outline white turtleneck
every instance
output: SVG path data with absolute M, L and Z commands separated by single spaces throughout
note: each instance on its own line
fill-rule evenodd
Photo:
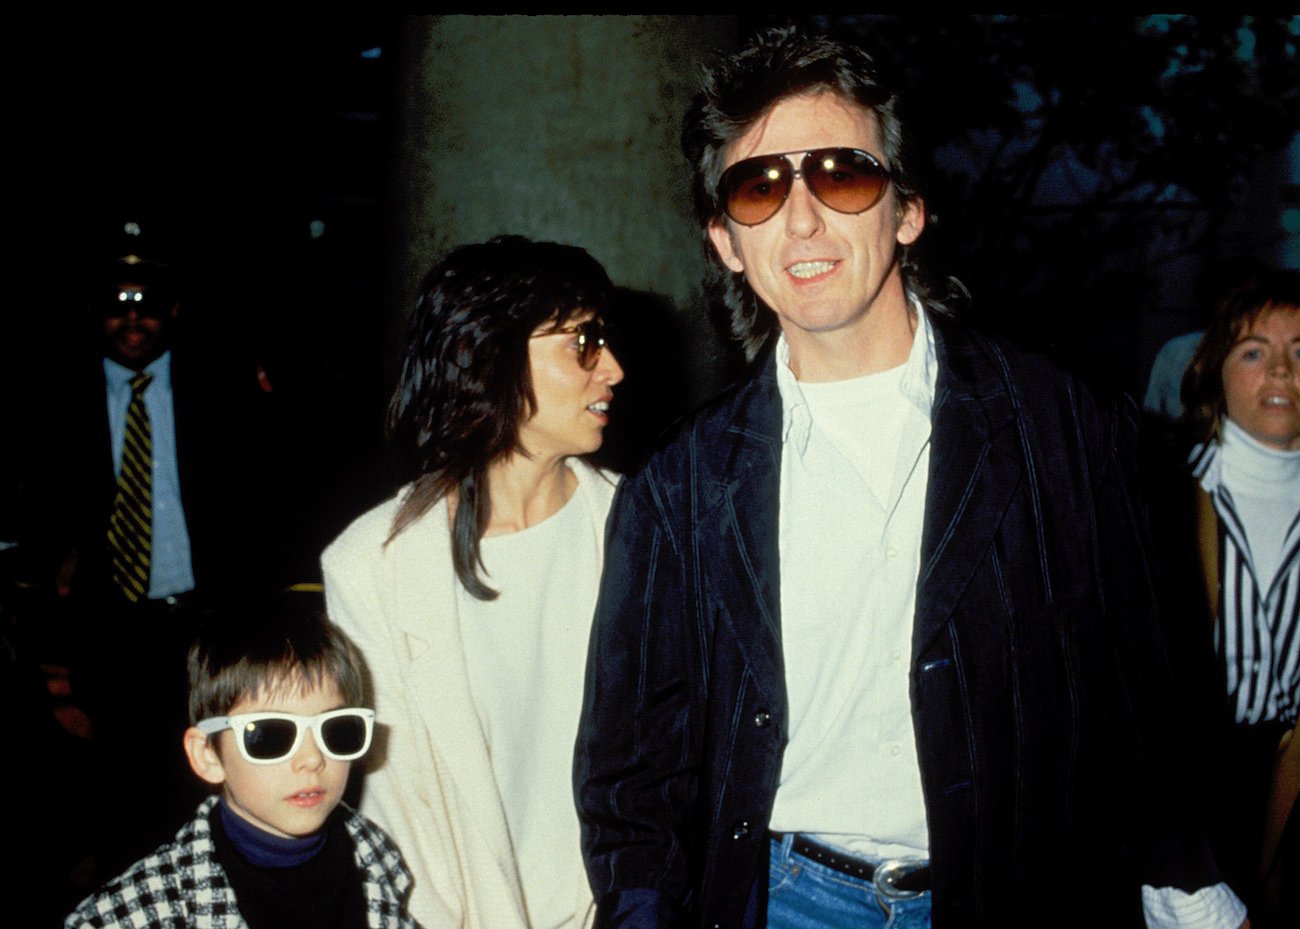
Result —
M 1268 591 L 1280 565 L 1285 537 L 1300 500 L 1300 450 L 1284 451 L 1261 444 L 1230 419 L 1225 419 L 1221 433 L 1221 480 L 1230 492 L 1244 528 L 1259 589 Z

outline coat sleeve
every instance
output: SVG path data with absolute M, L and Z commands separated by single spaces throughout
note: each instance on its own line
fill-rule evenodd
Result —
M 597 904 L 596 927 L 642 928 L 683 926 L 692 901 L 690 849 L 698 846 L 688 833 L 698 788 L 699 714 L 699 635 L 691 628 L 680 535 L 676 534 L 649 471 L 620 485 L 608 525 L 605 564 L 589 650 L 583 710 L 575 757 L 575 787 L 587 870 Z
M 1198 743 L 1195 725 L 1180 709 L 1186 695 L 1181 692 L 1160 607 L 1158 573 L 1152 551 L 1147 512 L 1137 473 L 1137 419 L 1131 403 L 1123 402 L 1104 419 L 1095 497 L 1098 528 L 1096 553 L 1111 652 L 1112 677 L 1108 691 L 1112 729 L 1112 758 L 1130 761 L 1111 765 L 1114 795 L 1122 800 L 1121 817 L 1132 826 L 1123 844 L 1141 884 L 1156 887 L 1173 887 L 1190 892 L 1220 880 L 1196 811 L 1198 803 L 1190 784 Z
M 408 911 L 426 929 L 458 929 L 466 923 L 462 882 L 458 879 L 448 814 L 439 788 L 441 778 L 434 758 L 420 756 L 428 738 L 401 682 L 401 633 L 386 622 L 386 605 L 398 592 L 385 590 L 379 568 L 382 539 L 359 539 L 355 537 L 337 540 L 321 557 L 328 614 L 358 648 L 365 664 L 366 678 L 381 727 L 367 769 L 360 811 L 383 829 L 397 846 L 411 870 L 414 881 Z M 368 552 L 362 542 L 373 543 L 374 553 Z

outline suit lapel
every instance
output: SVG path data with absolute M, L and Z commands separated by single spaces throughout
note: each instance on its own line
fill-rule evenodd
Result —
M 479 829 L 489 837 L 489 849 L 509 849 L 508 831 L 484 733 L 472 696 L 457 603 L 456 580 L 451 558 L 447 508 L 444 500 L 389 544 L 389 588 L 396 598 L 392 620 L 405 636 L 411 659 L 403 684 L 412 690 L 411 704 L 421 717 L 431 745 L 450 774 L 464 809 L 476 811 L 466 828 Z M 513 870 L 513 862 L 503 860 L 498 863 L 505 870 Z
M 720 621 L 730 624 L 733 637 L 753 677 L 773 706 L 784 706 L 784 676 L 780 632 L 779 504 L 782 413 L 770 353 L 760 372 L 737 394 L 735 414 L 725 429 L 718 459 L 700 461 L 699 540 L 717 540 L 715 549 L 700 552 L 707 596 L 723 608 Z
M 938 365 L 938 381 L 932 417 L 932 440 L 913 643 L 914 654 L 922 654 L 945 627 L 991 541 L 1021 479 L 1024 466 L 1014 401 L 1007 388 L 1002 361 L 995 348 L 957 325 L 932 315 Z M 759 375 L 740 391 L 717 458 L 700 462 L 699 538 L 720 540 L 716 550 L 701 553 L 706 589 L 722 603 L 735 640 L 759 687 L 781 686 L 781 692 L 767 694 L 772 701 L 785 700 L 780 625 L 779 505 L 782 413 L 770 354 Z
M 916 619 L 913 634 L 913 655 L 922 655 L 943 631 L 969 581 L 988 548 L 1022 475 L 1023 465 L 1014 402 L 1007 389 L 1001 358 L 993 347 L 941 317 L 932 315 L 938 363 L 938 380 L 932 418 L 932 441 L 921 552 Z

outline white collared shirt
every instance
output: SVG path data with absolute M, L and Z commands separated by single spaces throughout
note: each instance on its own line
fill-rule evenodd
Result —
M 911 643 L 928 472 L 931 410 L 936 382 L 935 342 L 924 313 L 918 312 L 915 337 L 906 364 L 874 375 L 830 383 L 800 383 L 789 369 L 789 347 L 782 336 L 777 345 L 777 382 L 783 405 L 783 437 L 779 521 L 782 637 L 790 711 L 790 742 L 786 749 L 771 824 L 775 831 L 806 833 L 865 858 L 928 856 L 928 833 L 909 695 Z

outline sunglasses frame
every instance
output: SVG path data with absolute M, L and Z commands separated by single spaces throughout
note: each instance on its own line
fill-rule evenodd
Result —
M 141 288 L 130 286 L 120 286 L 111 289 L 112 296 L 99 296 L 90 302 L 89 307 L 91 314 L 102 319 L 125 318 L 133 311 L 139 318 L 162 319 L 170 315 L 174 302 L 164 295 L 147 288 Z
M 873 208 L 883 199 L 886 188 L 893 179 L 893 174 L 876 156 L 864 150 L 843 146 L 830 146 L 821 148 L 760 155 L 738 161 L 723 172 L 717 185 L 716 196 L 722 213 L 737 224 L 749 227 L 760 225 L 775 217 L 781 210 L 788 199 L 796 179 L 803 179 L 810 193 L 827 208 L 844 215 L 857 215 Z M 847 162 L 846 154 L 865 159 L 881 179 L 879 191 L 867 205 L 857 210 L 843 210 L 827 202 L 807 176 L 810 164 L 829 155 L 838 163 Z M 746 222 L 735 217 L 730 210 L 730 197 L 727 190 L 728 180 L 738 169 L 759 164 L 770 164 L 775 158 L 784 166 L 779 168 L 783 176 L 789 171 L 784 193 L 773 211 L 761 220 Z M 802 155 L 797 167 L 791 159 L 794 155 Z
M 563 327 L 559 327 L 534 334 L 533 339 L 562 334 L 577 336 L 577 359 L 580 367 L 586 371 L 594 370 L 599 363 L 602 350 L 609 344 L 606 335 L 609 326 L 597 315 L 583 322 Z M 595 328 L 594 349 L 592 346 L 593 338 L 587 330 Z
M 212 717 L 197 722 L 196 727 L 209 737 L 227 729 L 233 729 L 241 756 L 249 763 L 257 765 L 277 764 L 292 759 L 302 746 L 305 732 L 311 729 L 318 749 L 325 757 L 337 761 L 353 761 L 365 755 L 372 744 L 375 715 L 375 710 L 367 708 L 349 707 L 327 711 L 311 716 L 272 711 L 256 712 Z M 268 720 L 291 721 L 295 726 L 295 738 L 289 750 L 282 755 L 269 759 L 258 758 L 251 755 L 242 736 L 247 725 Z M 333 719 L 351 715 L 360 716 L 364 723 L 365 736 L 361 749 L 354 753 L 338 754 L 327 746 L 323 734 L 323 725 Z

